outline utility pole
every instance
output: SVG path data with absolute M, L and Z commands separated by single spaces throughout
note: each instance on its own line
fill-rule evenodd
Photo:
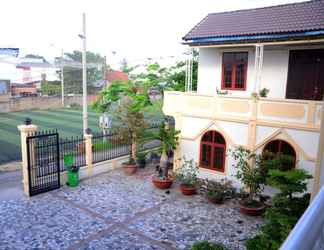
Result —
M 64 69 L 63 58 L 64 52 L 62 48 L 61 50 L 61 95 L 62 107 L 64 107 Z
M 83 14 L 83 34 L 80 36 L 83 40 L 82 62 L 83 76 L 83 82 L 82 80 L 83 86 L 83 131 L 85 135 L 88 127 L 88 123 L 87 104 L 87 74 L 86 69 L 87 71 L 86 60 L 86 16 L 84 12 Z

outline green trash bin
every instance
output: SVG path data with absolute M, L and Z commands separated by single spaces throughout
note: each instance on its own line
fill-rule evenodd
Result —
M 67 176 L 67 178 L 68 176 L 67 185 L 71 187 L 75 187 L 79 185 L 79 172 L 78 170 L 74 172 L 75 171 L 68 170 Z
M 72 154 L 69 154 L 64 156 L 64 164 L 67 170 L 67 182 L 66 184 L 71 187 L 75 187 L 78 186 L 79 182 L 79 167 L 75 166 L 73 166 L 74 158 Z

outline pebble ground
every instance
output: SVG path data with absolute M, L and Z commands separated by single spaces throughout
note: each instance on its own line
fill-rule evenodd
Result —
M 244 241 L 255 234 L 263 223 L 262 218 L 240 215 L 236 201 L 229 201 L 222 205 L 215 205 L 208 202 L 205 197 L 198 195 L 188 197 L 184 196 L 179 192 L 178 185 L 174 184 L 169 193 L 152 187 L 151 178 L 153 172 L 151 168 L 145 168 L 133 176 L 125 176 L 120 169 L 81 182 L 79 187 L 73 188 L 66 187 L 30 198 L 24 197 L 19 197 L 9 200 L 0 201 L 0 249 L 133 249 L 189 249 L 194 242 L 200 240 L 208 240 L 222 243 L 230 249 L 244 249 Z

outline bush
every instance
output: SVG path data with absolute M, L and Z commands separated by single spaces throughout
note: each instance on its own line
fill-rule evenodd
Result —
M 267 183 L 281 191 L 273 197 L 273 206 L 267 210 L 265 214 L 266 224 L 261 228 L 261 232 L 256 236 L 245 243 L 248 250 L 278 250 L 286 238 L 306 209 L 309 203 L 310 194 L 303 194 L 307 189 L 307 180 L 311 178 L 311 177 L 305 170 L 295 169 L 287 171 L 283 171 L 278 169 L 271 169 L 268 174 Z
M 191 250 L 227 250 L 227 249 L 224 245 L 217 243 L 213 243 L 206 241 L 200 241 L 195 243 L 194 243 L 192 247 L 191 246 Z

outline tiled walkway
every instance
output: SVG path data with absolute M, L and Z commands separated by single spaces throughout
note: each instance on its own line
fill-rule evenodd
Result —
M 165 191 L 155 189 L 150 182 L 151 171 L 148 169 L 139 171 L 135 176 L 126 176 L 119 170 L 114 171 L 82 182 L 80 186 L 76 188 L 63 187 L 59 190 L 36 196 L 29 199 L 24 197 L 0 202 L 0 249 L 157 249 L 186 249 L 195 241 L 205 239 L 223 243 L 231 249 L 244 249 L 244 240 L 254 234 L 262 222 L 260 218 L 245 217 L 240 214 L 235 203 L 230 201 L 225 205 L 218 206 L 208 203 L 204 197 L 198 195 L 191 197 L 186 197 L 180 194 L 176 185 L 170 190 L 170 194 L 166 194 Z

